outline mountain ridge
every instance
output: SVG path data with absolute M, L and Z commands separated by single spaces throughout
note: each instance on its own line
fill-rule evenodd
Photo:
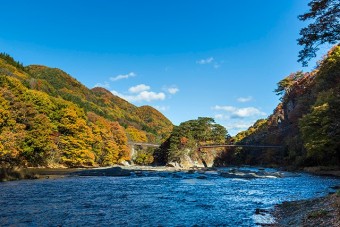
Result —
M 0 108 L 0 164 L 12 163 L 29 166 L 48 166 L 61 164 L 66 166 L 103 165 L 109 165 L 131 159 L 127 146 L 128 140 L 142 138 L 144 142 L 161 143 L 170 135 L 173 125 L 162 113 L 150 106 L 138 107 L 115 95 L 104 88 L 94 88 L 90 89 L 68 74 L 60 69 L 39 65 L 24 66 L 6 54 L 0 54 L 0 100 L 2 104 Z M 38 127 L 37 119 L 47 122 L 45 126 Z M 12 135 L 12 144 L 5 139 Z M 34 138 L 34 133 L 38 134 L 42 137 Z

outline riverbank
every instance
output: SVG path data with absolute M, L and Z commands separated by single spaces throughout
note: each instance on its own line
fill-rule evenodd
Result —
M 318 166 L 316 167 L 307 167 L 303 168 L 303 171 L 312 174 L 322 176 L 333 176 L 340 177 L 340 171 L 339 167 L 330 167 Z
M 0 182 L 28 179 L 53 179 L 71 176 L 118 176 L 129 176 L 133 174 L 138 174 L 143 171 L 144 172 L 170 172 L 185 171 L 173 167 L 159 166 L 160 167 L 142 166 L 113 166 L 109 167 L 85 168 L 4 168 L 0 169 Z
M 0 181 L 7 181 L 27 179 L 44 179 L 48 178 L 53 179 L 62 177 L 73 176 L 128 176 L 136 174 L 140 174 L 142 172 L 187 172 L 194 171 L 194 169 L 185 169 L 173 167 L 163 166 L 138 166 L 134 165 L 128 166 L 117 166 L 105 167 L 99 167 L 95 168 L 91 167 L 87 168 L 24 168 L 0 169 Z M 315 175 L 324 176 L 331 176 L 340 177 L 340 171 L 338 168 L 326 167 L 307 167 L 301 170 L 293 170 L 293 172 L 300 171 Z M 214 168 L 195 168 L 201 172 L 211 170 L 217 170 Z M 290 169 L 284 169 L 288 171 Z
M 319 198 L 314 199 L 297 201 L 289 202 L 285 202 L 281 204 L 275 206 L 274 210 L 272 214 L 276 220 L 277 223 L 272 226 L 303 226 L 336 227 L 340 226 L 340 196 L 339 192 L 334 194 Z

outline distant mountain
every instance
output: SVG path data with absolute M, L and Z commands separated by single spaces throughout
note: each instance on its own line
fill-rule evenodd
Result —
M 173 125 L 165 116 L 155 109 L 149 106 L 138 107 L 114 95 L 106 89 L 97 87 L 92 89 L 87 88 L 74 78 L 59 69 L 36 65 L 32 65 L 25 67 L 7 54 L 0 54 L 0 161 L 2 165 L 8 164 L 29 165 L 62 165 L 73 166 L 96 165 L 110 165 L 129 158 L 129 152 L 127 146 L 128 141 L 160 143 L 166 140 L 172 131 Z
M 297 72 L 291 74 L 278 83 L 278 88 L 274 91 L 281 96 L 281 101 L 272 114 L 266 119 L 259 120 L 247 130 L 240 133 L 234 137 L 235 142 L 242 144 L 282 145 L 283 149 L 279 150 L 275 149 L 243 149 L 244 152 L 237 151 L 233 157 L 229 155 L 224 158 L 230 163 L 238 163 L 255 165 L 260 164 L 268 164 L 298 166 L 314 166 L 318 165 L 333 166 L 340 166 L 340 46 L 335 46 L 328 53 L 313 72 L 309 73 Z

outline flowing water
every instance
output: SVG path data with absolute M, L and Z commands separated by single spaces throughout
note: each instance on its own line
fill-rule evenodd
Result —
M 259 178 L 250 180 L 233 178 L 223 178 L 215 172 L 207 172 L 203 175 L 199 173 L 192 174 L 184 173 L 149 173 L 145 176 L 115 177 L 70 177 L 57 179 L 29 180 L 0 183 L 0 226 L 255 226 L 259 223 L 273 221 L 266 215 L 255 215 L 256 208 L 269 209 L 276 204 L 285 201 L 304 199 L 322 196 L 332 191 L 329 187 L 340 184 L 340 179 L 314 176 L 302 173 L 296 174 L 289 174 L 283 178 Z M 265 171 L 274 171 L 269 168 Z

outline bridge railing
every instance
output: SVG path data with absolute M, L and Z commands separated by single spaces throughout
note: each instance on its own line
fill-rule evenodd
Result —
M 257 148 L 276 148 L 280 149 L 284 147 L 285 146 L 275 145 L 257 145 L 241 144 L 214 144 L 210 145 L 203 145 L 198 148 L 210 148 L 227 147 L 240 147 Z
M 148 147 L 158 147 L 161 145 L 159 144 L 148 143 L 140 142 L 128 142 L 128 146 L 129 145 L 135 146 L 136 145 Z

